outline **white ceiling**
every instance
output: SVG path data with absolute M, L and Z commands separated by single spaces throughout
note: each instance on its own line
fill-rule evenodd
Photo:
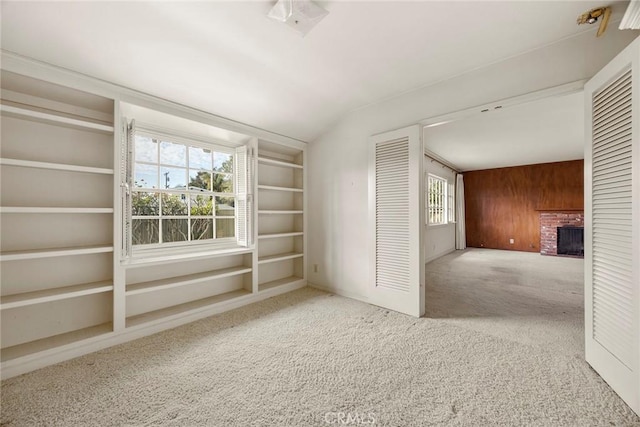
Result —
M 603 3 L 577 1 L 477 1 L 461 2 L 332 1 L 320 3 L 331 13 L 304 38 L 286 26 L 267 19 L 266 14 L 275 1 L 179 2 L 1 2 L 1 42 L 4 49 L 281 134 L 308 141 L 313 140 L 349 111 L 389 98 L 548 44 L 590 29 L 575 23 L 578 14 Z M 627 2 L 614 2 L 614 23 L 624 12 Z M 614 24 L 608 31 L 617 31 Z
M 440 158 L 445 159 L 461 171 L 477 170 L 520 165 L 582 159 L 584 155 L 584 94 L 580 92 L 567 95 L 546 98 L 541 100 L 477 114 L 471 117 L 437 126 L 426 128 L 424 138 L 426 148 Z

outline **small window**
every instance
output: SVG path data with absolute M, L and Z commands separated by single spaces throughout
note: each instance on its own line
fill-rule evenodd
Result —
M 440 225 L 447 224 L 447 180 L 428 173 L 427 180 L 427 192 L 426 196 L 427 206 L 427 224 L 432 225 Z

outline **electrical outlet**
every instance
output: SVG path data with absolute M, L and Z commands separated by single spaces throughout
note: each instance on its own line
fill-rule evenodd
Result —
M 510 240 L 509 238 L 509 243 L 512 244 L 514 244 L 514 240 L 512 237 Z
M 318 273 L 318 264 L 313 264 L 313 271 L 314 273 Z

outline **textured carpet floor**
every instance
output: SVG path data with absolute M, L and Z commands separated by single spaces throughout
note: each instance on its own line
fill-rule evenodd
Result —
M 505 262 L 493 251 L 468 251 L 430 263 L 427 275 L 430 318 L 415 319 L 356 301 L 307 288 L 2 382 L 2 425 L 117 426 L 288 426 L 359 425 L 411 426 L 428 425 L 520 425 L 621 426 L 640 425 L 640 420 L 582 360 L 580 324 L 575 314 L 581 310 L 580 286 L 582 261 L 536 257 L 556 264 L 530 274 L 528 253 L 517 263 L 507 253 Z M 475 288 L 473 298 L 465 296 L 469 286 L 486 286 L 485 292 Z M 567 272 L 559 282 L 551 277 L 558 270 Z M 491 280 L 474 279 L 484 273 L 493 275 Z M 484 255 L 493 266 L 479 266 Z M 544 298 L 537 285 L 551 292 Z M 444 276 L 450 276 L 449 284 L 443 289 Z M 519 269 L 518 279 L 511 277 Z

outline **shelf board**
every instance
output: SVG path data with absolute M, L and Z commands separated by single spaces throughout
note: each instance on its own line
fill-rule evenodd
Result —
M 58 213 L 65 214 L 110 214 L 114 212 L 113 208 L 85 208 L 75 207 L 71 208 L 59 207 L 0 207 L 0 213 L 9 214 L 54 214 Z
M 18 294 L 0 297 L 0 310 L 8 309 L 55 301 L 88 295 L 112 291 L 113 289 L 113 283 L 109 281 L 105 281 L 57 288 Z
M 0 105 L 0 111 L 4 115 L 12 117 L 23 118 L 41 122 L 57 124 L 63 126 L 86 130 L 98 131 L 104 133 L 113 133 L 115 127 L 90 121 L 73 118 L 34 110 L 7 105 Z
M 17 251 L 6 252 L 0 253 L 0 261 L 11 261 L 43 258 L 82 255 L 113 252 L 113 246 L 85 246 L 83 247 L 78 247 L 62 248 L 37 250 Z
M 113 327 L 111 322 L 49 337 L 26 343 L 17 345 L 11 347 L 3 348 L 1 352 L 2 362 L 4 362 L 24 356 L 48 350 L 77 342 L 113 332 Z
M 258 185 L 258 189 L 261 190 L 283 191 L 296 192 L 303 192 L 304 190 L 300 188 L 284 187 L 273 186 L 265 185 Z
M 303 214 L 303 210 L 260 210 L 259 209 L 258 214 L 263 215 L 288 215 L 299 214 Z
M 251 292 L 241 289 L 202 299 L 142 314 L 130 317 L 126 319 L 126 327 L 128 328 L 156 321 L 160 320 L 164 321 L 168 321 L 171 316 L 183 316 L 203 310 L 212 305 L 244 296 L 251 295 Z
M 286 237 L 301 236 L 305 233 L 301 232 L 288 232 L 286 233 L 280 233 L 268 234 L 258 235 L 258 239 L 266 239 L 279 238 Z
M 293 252 L 283 253 L 274 255 L 259 257 L 258 260 L 258 264 L 262 264 L 266 263 L 275 262 L 302 257 L 305 255 L 303 253 Z
M 183 286 L 189 285 L 213 279 L 217 279 L 251 272 L 252 268 L 243 266 L 222 269 L 201 273 L 192 274 L 188 275 L 159 280 L 127 285 L 126 295 L 134 295 Z
M 34 161 L 5 158 L 0 158 L 0 165 L 7 166 L 15 166 L 42 169 L 56 170 L 74 172 L 113 175 L 115 171 L 112 169 L 66 164 Z
M 289 284 L 296 281 L 303 280 L 303 277 L 293 276 L 284 278 L 264 283 L 259 285 L 259 292 L 266 291 L 266 290 Z
M 303 166 L 298 164 L 293 163 L 281 160 L 278 160 L 265 157 L 260 157 L 259 155 L 258 160 L 259 164 L 260 163 L 273 165 L 278 166 L 295 168 L 299 169 L 303 169 Z

